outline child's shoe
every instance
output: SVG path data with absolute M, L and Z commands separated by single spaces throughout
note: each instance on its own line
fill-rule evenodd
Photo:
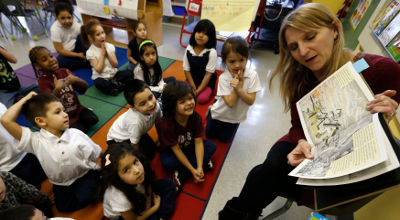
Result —
M 209 171 L 213 169 L 213 164 L 211 160 L 209 160 L 209 162 L 204 166 L 204 170 L 207 171 Z

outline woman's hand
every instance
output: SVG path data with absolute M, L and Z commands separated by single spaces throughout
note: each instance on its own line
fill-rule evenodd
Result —
M 287 156 L 288 161 L 291 166 L 296 166 L 300 164 L 304 159 L 312 159 L 314 158 L 311 152 L 311 147 L 309 143 L 305 140 L 304 139 L 300 139 L 297 145 Z
M 379 112 L 383 113 L 384 117 L 388 123 L 396 114 L 396 111 L 399 105 L 396 101 L 390 98 L 397 94 L 395 90 L 386 90 L 385 92 L 375 95 L 375 99 L 371 101 L 367 104 L 366 109 L 372 113 L 376 113 Z

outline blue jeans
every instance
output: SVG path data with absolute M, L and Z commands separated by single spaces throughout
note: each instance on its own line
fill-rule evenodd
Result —
M 185 166 L 180 162 L 171 149 L 167 149 L 161 152 L 160 153 L 160 159 L 163 166 L 167 171 L 172 172 L 176 170 L 180 171 L 187 170 Z M 204 145 L 204 150 L 203 167 L 207 164 L 212 156 L 215 152 L 216 151 L 216 147 L 215 143 L 209 140 L 205 140 L 203 141 Z M 182 151 L 186 156 L 189 161 L 194 168 L 197 168 L 197 161 L 195 151 L 195 146 L 193 145 L 194 146 L 190 146 L 186 149 L 182 149 Z
M 2 103 L 8 108 L 14 104 L 16 98 L 21 98 L 25 96 L 30 92 L 33 91 L 37 93 L 41 92 L 40 91 L 38 85 L 34 84 L 29 85 L 21 86 L 18 90 L 14 91 L 0 90 L 0 102 Z

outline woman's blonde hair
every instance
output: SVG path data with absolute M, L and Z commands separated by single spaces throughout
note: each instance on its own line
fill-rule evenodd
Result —
M 309 3 L 301 6 L 286 16 L 282 23 L 279 34 L 279 42 L 280 56 L 278 64 L 271 77 L 269 84 L 270 88 L 271 88 L 273 78 L 279 74 L 280 74 L 280 91 L 285 104 L 285 110 L 288 111 L 291 105 L 296 99 L 305 94 L 307 88 L 311 88 L 316 85 L 318 81 L 310 70 L 299 63 L 293 58 L 288 47 L 287 42 L 285 37 L 285 33 L 288 27 L 306 31 L 326 27 L 337 31 L 338 35 L 335 39 L 332 52 L 332 56 L 328 65 L 327 70 L 321 78 L 323 80 L 345 63 L 349 58 L 344 51 L 344 37 L 341 28 L 338 28 L 341 24 L 337 17 L 325 6 L 319 3 Z

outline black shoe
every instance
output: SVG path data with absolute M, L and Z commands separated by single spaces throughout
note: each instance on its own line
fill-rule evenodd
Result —
M 219 217 L 219 220 L 256 220 L 258 219 L 260 215 L 262 210 L 256 213 L 249 213 L 239 210 L 236 203 L 238 198 L 237 197 L 233 197 L 232 199 L 227 202 L 222 210 L 218 213 Z
M 119 89 L 115 88 L 113 88 L 109 90 L 109 95 L 113 96 L 117 96 L 120 92 Z

